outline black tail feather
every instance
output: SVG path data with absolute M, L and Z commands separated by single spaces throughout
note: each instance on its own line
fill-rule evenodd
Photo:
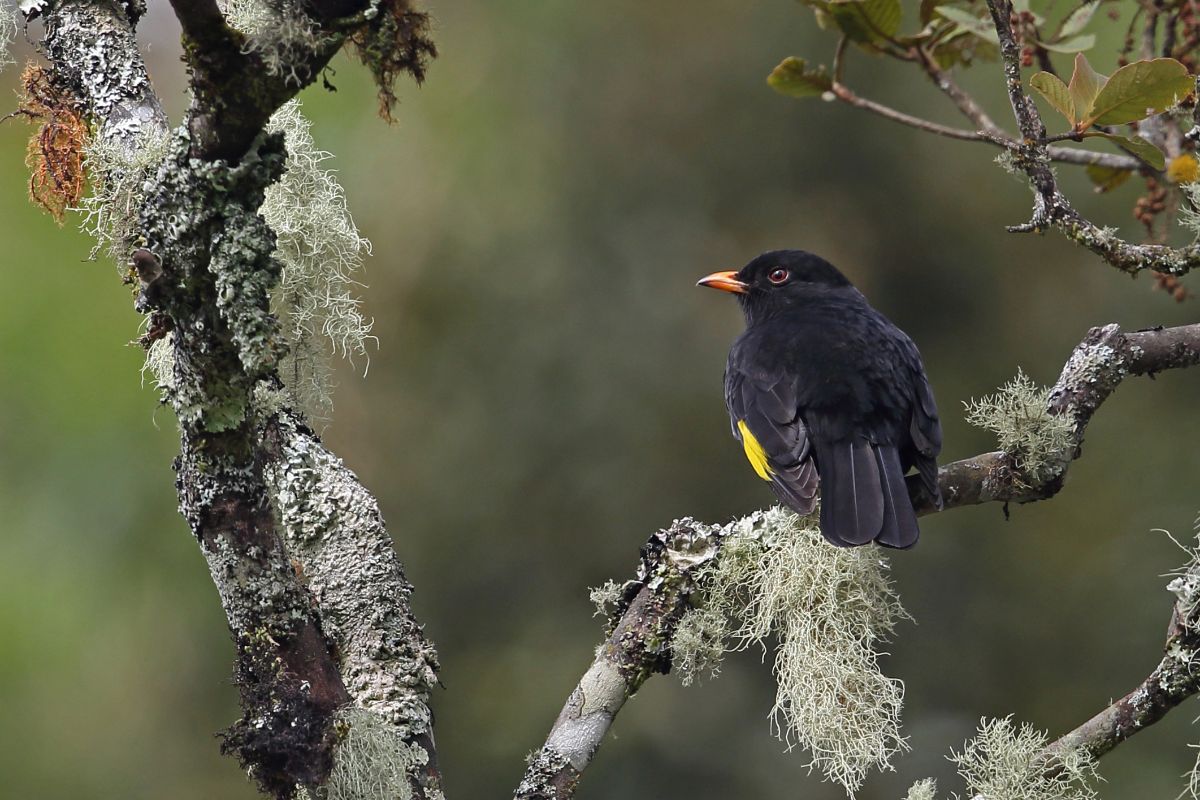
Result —
M 853 546 L 865 544 L 876 538 L 882 528 L 884 516 L 883 494 L 880 488 L 880 470 L 871 445 L 863 438 L 826 445 L 819 444 L 817 455 L 821 476 L 821 531 L 831 543 L 841 546 Z
M 878 461 L 884 505 L 884 518 L 882 530 L 876 540 L 880 545 L 898 549 L 908 549 L 915 545 L 919 537 L 919 530 L 914 510 L 910 500 L 898 451 L 893 445 L 883 445 L 875 447 L 875 454 Z

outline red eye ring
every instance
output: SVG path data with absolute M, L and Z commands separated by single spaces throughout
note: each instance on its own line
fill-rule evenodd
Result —
M 773 284 L 778 285 L 787 281 L 790 276 L 790 272 L 786 269 L 778 267 L 771 270 L 768 274 L 768 280 Z

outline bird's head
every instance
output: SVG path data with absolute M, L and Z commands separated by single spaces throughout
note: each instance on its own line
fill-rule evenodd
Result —
M 818 256 L 802 250 L 778 250 L 765 253 L 755 258 L 739 270 L 716 272 L 701 279 L 697 284 L 736 294 L 748 321 L 766 318 L 819 295 L 848 290 L 855 291 L 847 278 L 831 264 Z

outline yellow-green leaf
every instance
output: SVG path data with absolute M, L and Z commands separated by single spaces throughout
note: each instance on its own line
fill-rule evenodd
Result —
M 1057 35 L 1060 39 L 1077 35 L 1083 31 L 1091 20 L 1095 12 L 1100 7 L 1101 2 L 1097 0 L 1093 2 L 1086 2 L 1067 17 L 1064 21 Z
M 851 40 L 861 44 L 876 44 L 891 38 L 899 31 L 902 14 L 900 0 L 832 0 L 828 4 L 827 10 L 843 33 Z
M 942 5 L 935 9 L 938 15 L 976 36 L 994 44 L 999 44 L 999 39 L 993 25 L 989 20 L 978 18 L 962 8 Z
M 1039 42 L 1040 46 L 1049 51 L 1061 53 L 1076 53 L 1090 49 L 1095 45 L 1096 37 L 1094 34 L 1085 34 L 1072 37 L 1064 38 L 1054 42 Z
M 1088 124 L 1114 125 L 1134 122 L 1160 112 L 1174 105 L 1193 89 L 1194 84 L 1186 66 L 1174 59 L 1160 58 L 1131 63 L 1117 70 L 1098 93 L 1087 115 Z
M 1129 170 L 1102 166 L 1093 164 L 1086 167 L 1085 172 L 1094 185 L 1096 193 L 1106 193 L 1115 189 L 1129 179 L 1133 173 Z
M 1068 90 L 1068 86 L 1059 78 L 1051 73 L 1045 72 L 1038 72 L 1030 78 L 1030 85 L 1057 110 L 1064 115 L 1073 127 L 1076 120 L 1076 111 Z
M 768 84 L 777 91 L 788 96 L 801 98 L 808 97 L 816 97 L 831 89 L 832 82 L 824 67 L 809 68 L 804 59 L 788 56 L 770 74 L 767 79 Z
M 1077 122 L 1086 115 L 1091 108 L 1096 97 L 1104 86 L 1108 79 L 1094 70 L 1084 55 L 1080 52 L 1075 59 L 1074 70 L 1068 88 L 1071 99 L 1076 111 L 1076 118 Z M 1086 123 L 1080 127 L 1086 127 L 1091 123 Z
M 1151 143 L 1139 137 L 1126 137 L 1098 131 L 1092 131 L 1082 134 L 1086 138 L 1101 137 L 1113 142 L 1140 158 L 1157 170 L 1163 170 L 1165 166 L 1165 158 L 1163 153 Z

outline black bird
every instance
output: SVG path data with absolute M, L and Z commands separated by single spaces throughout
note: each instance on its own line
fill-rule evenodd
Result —
M 920 535 L 904 476 L 914 466 L 929 497 L 940 507 L 936 458 L 941 448 L 941 429 L 934 399 L 919 352 L 909 337 L 869 304 L 863 295 L 830 262 L 800 249 L 765 252 L 738 271 L 717 272 L 700 280 L 698 284 L 737 294 L 748 327 L 732 345 L 725 373 L 725 396 L 734 434 L 741 442 L 748 460 L 784 504 L 800 514 L 811 513 L 821 487 L 820 527 L 825 538 L 837 546 L 858 546 L 874 541 L 891 548 L 910 548 Z

